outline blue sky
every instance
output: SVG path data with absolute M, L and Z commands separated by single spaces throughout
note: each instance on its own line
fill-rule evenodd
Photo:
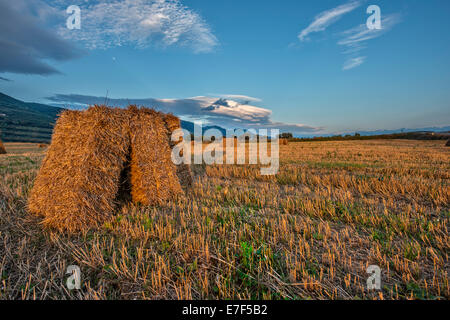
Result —
M 13 10 L 32 25 L 38 24 L 52 50 L 44 50 L 25 37 L 20 45 L 36 56 L 33 62 L 45 64 L 48 68 L 22 69 L 28 62 L 14 60 L 17 55 L 2 57 L 0 64 L 0 78 L 0 91 L 24 100 L 58 104 L 79 104 L 99 102 L 108 93 L 109 103 L 119 105 L 129 101 L 152 105 L 166 111 L 171 111 L 187 119 L 202 119 L 225 126 L 273 127 L 305 134 L 450 125 L 450 43 L 448 35 L 450 31 L 450 2 L 442 0 L 348 1 L 298 1 L 230 0 L 142 1 L 126 2 L 106 1 L 107 8 L 101 7 L 94 1 L 20 1 Z M 82 21 L 81 30 L 68 30 L 65 26 L 65 8 L 72 4 L 80 5 Z M 366 33 L 367 8 L 371 4 L 381 8 L 382 30 Z M 0 47 L 23 38 L 13 37 L 2 28 L 0 32 Z M 11 2 L 0 0 L 3 6 L 12 6 Z M 120 25 L 113 19 L 124 18 Z M 66 46 L 56 45 L 60 39 Z M 26 33 L 27 29 L 13 31 Z

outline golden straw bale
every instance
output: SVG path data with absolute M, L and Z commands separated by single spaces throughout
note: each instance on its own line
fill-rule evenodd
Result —
M 280 138 L 279 140 L 279 144 L 282 145 L 288 145 L 288 139 L 284 138 Z
M 101 106 L 94 106 L 85 111 L 64 111 L 59 118 L 54 129 L 52 141 L 35 182 L 28 203 L 29 211 L 35 214 L 44 216 L 43 225 L 71 232 L 101 225 L 114 210 L 122 169 L 129 153 L 130 141 L 128 126 L 129 116 L 120 109 Z
M 151 109 L 143 108 L 139 109 L 132 107 L 128 109 L 131 114 L 130 125 L 131 149 L 131 195 L 134 202 L 150 205 L 159 204 L 164 201 L 171 199 L 177 194 L 182 193 L 181 186 L 176 173 L 176 167 L 171 158 L 171 149 L 169 143 L 169 133 L 163 118 L 163 114 Z
M 181 128 L 181 126 L 180 119 L 172 114 L 164 114 L 163 117 L 165 123 L 170 135 L 177 129 Z
M 1 140 L 0 141 L 0 154 L 5 154 L 7 153 L 5 148 Z
M 154 205 L 170 199 L 183 192 L 180 182 L 188 179 L 183 174 L 191 178 L 189 166 L 180 169 L 172 163 L 171 152 L 170 132 L 178 127 L 180 122 L 177 117 L 157 112 L 151 109 L 130 106 L 127 110 L 102 106 L 94 106 L 85 111 L 66 111 L 61 114 L 55 126 L 51 142 L 39 173 L 36 179 L 28 201 L 28 208 L 30 212 L 44 217 L 43 222 L 45 226 L 68 232 L 83 231 L 100 226 L 113 214 L 117 204 L 125 199 L 146 205 Z
M 182 187 L 188 187 L 192 185 L 193 181 L 192 173 L 189 164 L 180 163 L 182 164 L 176 165 L 176 172 L 179 180 Z M 181 128 L 181 124 L 179 118 L 171 114 L 165 114 L 163 117 L 165 123 L 168 130 L 169 138 L 169 142 L 172 149 L 177 143 L 177 141 L 172 141 L 171 136 L 174 131 Z

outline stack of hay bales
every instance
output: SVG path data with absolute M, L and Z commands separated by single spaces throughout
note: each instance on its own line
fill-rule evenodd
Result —
M 99 227 L 112 215 L 120 199 L 124 199 L 122 192 L 128 192 L 134 202 L 145 204 L 160 204 L 183 192 L 177 173 L 177 169 L 171 160 L 170 136 L 165 120 L 165 115 L 150 109 L 131 106 L 127 109 L 111 108 L 104 106 L 94 106 L 85 111 L 64 111 L 59 118 L 54 129 L 52 141 L 35 182 L 28 203 L 29 212 L 45 217 L 42 222 L 45 226 L 71 232 Z
M 0 141 L 0 154 L 5 154 L 7 153 L 5 148 L 1 140 Z

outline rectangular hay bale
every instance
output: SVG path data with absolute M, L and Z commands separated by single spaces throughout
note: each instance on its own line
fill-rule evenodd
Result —
M 172 145 L 170 141 L 170 132 L 179 126 L 179 119 L 172 115 L 166 115 L 151 109 L 131 106 L 127 109 L 111 108 L 103 106 L 95 106 L 83 111 L 64 111 L 57 121 L 49 148 L 35 182 L 28 201 L 28 208 L 30 212 L 44 217 L 43 222 L 44 226 L 70 232 L 82 231 L 101 226 L 114 212 L 118 202 L 130 200 L 146 205 L 155 205 L 171 199 L 183 192 L 181 186 L 192 182 L 189 166 L 179 169 L 171 160 Z
M 131 107 L 128 109 L 131 114 L 130 125 L 131 149 L 131 195 L 134 202 L 149 205 L 159 204 L 164 201 L 171 199 L 177 194 L 182 193 L 181 185 L 176 172 L 176 168 L 171 159 L 171 150 L 169 142 L 169 133 L 163 118 L 163 114 L 151 109 Z
M 52 138 L 52 141 L 35 182 L 28 203 L 29 212 L 44 216 L 43 225 L 50 227 L 71 232 L 101 225 L 106 217 L 113 213 L 116 198 L 119 186 L 120 175 L 129 150 L 130 142 L 128 131 L 128 116 L 120 109 L 115 109 L 102 106 L 94 106 L 85 111 L 64 111 L 57 121 Z

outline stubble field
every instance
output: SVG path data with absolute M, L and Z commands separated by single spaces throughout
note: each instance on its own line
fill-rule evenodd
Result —
M 450 299 L 448 275 L 450 244 L 448 228 L 450 216 L 450 150 L 442 141 L 372 140 L 368 141 L 302 142 L 280 145 L 280 172 L 274 176 L 261 176 L 258 165 L 193 165 L 195 180 L 192 190 L 184 196 L 159 207 L 150 207 L 122 204 L 118 207 L 116 216 L 99 230 L 71 236 L 42 229 L 39 219 L 28 214 L 26 210 L 27 198 L 45 153 L 45 148 L 39 148 L 36 144 L 6 143 L 7 155 L 0 155 L 0 299 L 410 299 Z M 378 265 L 381 270 L 381 291 L 369 291 L 366 286 L 368 265 Z M 66 285 L 68 265 L 79 265 L 82 274 L 80 290 L 68 290 Z

